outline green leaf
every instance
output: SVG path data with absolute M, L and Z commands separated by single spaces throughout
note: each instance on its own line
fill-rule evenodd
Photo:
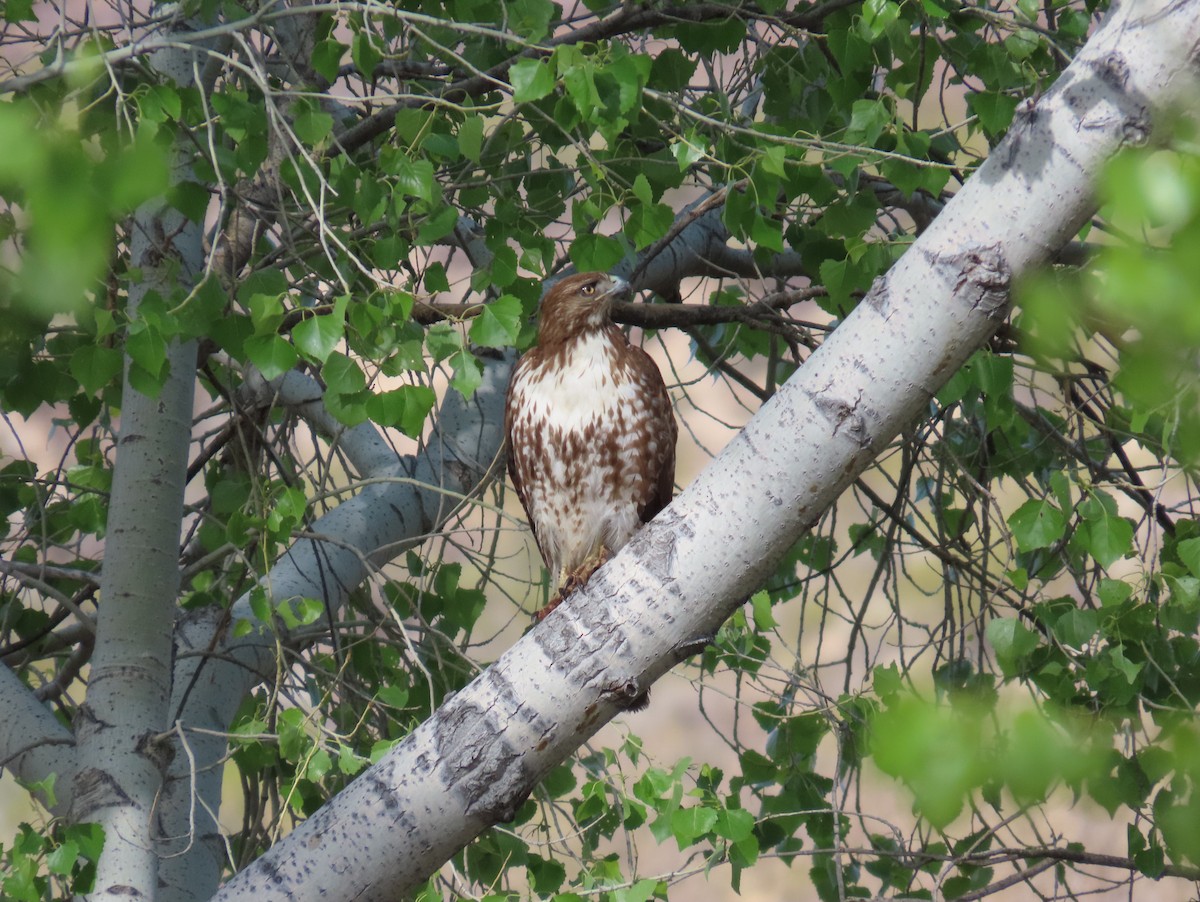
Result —
M 594 113 L 601 105 L 598 91 L 595 82 L 594 66 L 589 62 L 564 65 L 560 60 L 560 72 L 567 95 L 574 104 L 581 118 L 591 122 Z M 570 59 L 573 55 L 564 51 L 575 48 L 560 47 L 558 53 L 565 59 Z
M 352 394 L 360 391 L 366 387 L 366 379 L 357 363 L 352 359 L 338 351 L 329 355 L 322 369 L 321 374 L 326 383 L 329 392 L 333 394 Z
M 739 808 L 726 808 L 718 812 L 712 828 L 714 833 L 719 836 L 736 843 L 745 839 L 752 834 L 755 823 L 755 817 L 750 812 Z
M 674 211 L 670 206 L 660 203 L 642 202 L 632 206 L 624 231 L 635 247 L 640 250 L 648 246 L 665 235 L 674 223 L 675 215 Z
M 325 615 L 325 604 L 321 600 L 313 598 L 301 598 L 295 605 L 295 614 L 300 625 L 311 625 Z
M 417 246 L 430 246 L 439 242 L 453 231 L 459 219 L 459 211 L 450 204 L 442 207 L 435 213 L 424 220 L 419 227 L 416 239 Z
M 464 348 L 453 354 L 450 360 L 454 372 L 450 382 L 451 386 L 462 394 L 465 399 L 469 400 L 477 389 L 482 383 L 482 364 L 468 349 Z
M 418 438 L 423 430 L 425 420 L 437 400 L 433 390 L 425 386 L 404 386 L 400 388 L 372 395 L 366 402 L 367 413 L 371 420 L 384 427 L 398 427 L 407 435 L 413 438 Z
M 821 282 L 829 293 L 826 309 L 833 313 L 843 314 L 848 313 L 856 303 L 852 295 L 856 292 L 865 292 L 872 286 L 873 274 L 864 267 L 847 259 L 840 260 L 828 259 L 821 262 L 819 269 Z
M 879 38 L 889 25 L 897 20 L 900 14 L 899 5 L 893 0 L 867 0 L 863 3 L 861 24 L 864 35 L 873 42 Z
M 1125 656 L 1122 646 L 1116 646 L 1111 649 L 1109 656 L 1112 665 L 1117 670 L 1130 686 L 1136 685 L 1139 676 L 1145 665 L 1131 660 Z
M 70 372 L 79 382 L 84 391 L 90 394 L 95 394 L 108 385 L 122 371 L 122 355 L 117 349 L 98 345 L 84 345 L 75 351 L 70 362 Z
M 65 835 L 66 839 L 75 843 L 81 856 L 92 863 L 98 860 L 103 849 L 105 834 L 102 826 L 94 823 L 73 825 L 66 828 Z
M 210 197 L 209 191 L 202 185 L 192 181 L 183 181 L 173 186 L 168 194 L 169 201 L 173 207 L 193 222 L 203 222 L 206 214 Z
M 1193 538 L 1180 541 L 1175 547 L 1180 560 L 1194 576 L 1200 577 L 1200 538 Z
M 316 43 L 313 50 L 311 61 L 314 70 L 324 78 L 331 83 L 337 80 L 341 61 L 347 49 L 347 45 L 336 40 L 328 39 Z
M 314 145 L 319 145 L 332 133 L 333 125 L 333 116 L 315 107 L 309 107 L 298 112 L 294 117 L 293 126 L 298 137 L 307 144 Z
M 250 593 L 248 600 L 251 609 L 257 620 L 265 624 L 269 624 L 272 619 L 272 610 L 265 591 L 260 587 L 255 587 Z
M 374 71 L 383 59 L 383 54 L 375 47 L 369 32 L 358 32 L 353 37 L 351 47 L 352 60 L 359 72 L 369 80 L 374 79 Z
M 694 132 L 683 138 L 674 140 L 671 145 L 671 151 L 678 164 L 680 171 L 685 171 L 702 159 L 707 155 L 709 146 L 707 140 L 698 133 Z
M 130 369 L 130 379 L 139 381 L 137 390 L 155 396 L 167 374 L 167 348 L 165 339 L 158 331 L 142 322 L 137 322 L 131 325 L 126 341 L 126 351 L 133 364 Z M 140 375 L 134 373 L 135 369 L 141 370 Z
M 1024 659 L 1039 646 L 1039 636 L 1014 618 L 999 618 L 990 621 L 986 628 L 986 635 L 1000 665 L 1006 676 L 1011 676 L 1021 671 Z
M 352 776 L 362 770 L 366 763 L 363 758 L 356 753 L 350 748 L 340 743 L 338 747 L 337 764 L 339 772 L 348 776 Z
M 337 308 L 331 314 L 310 316 L 295 326 L 292 331 L 292 337 L 296 347 L 313 360 L 323 363 L 335 349 L 344 336 L 344 322 L 343 318 L 347 297 L 339 298 L 340 316 Z
M 305 771 L 306 778 L 317 783 L 328 774 L 333 766 L 332 758 L 324 748 L 319 748 L 309 757 Z
M 1098 593 L 1102 606 L 1107 607 L 1120 604 L 1128 600 L 1133 595 L 1133 588 L 1130 584 L 1120 580 L 1105 578 L 1100 581 Z
M 751 596 L 751 601 L 755 626 L 761 631 L 774 629 L 777 625 L 772 613 L 770 595 L 765 591 L 760 591 Z
M 50 873 L 66 876 L 70 874 L 80 854 L 78 844 L 72 841 L 66 841 L 47 856 L 47 867 Z
M 1102 567 L 1107 568 L 1133 551 L 1133 526 L 1130 521 L 1102 510 L 1098 516 L 1087 519 L 1082 523 L 1078 532 L 1084 548 Z
M 431 202 L 440 189 L 435 182 L 435 175 L 432 162 L 427 159 L 410 159 L 406 157 L 401 157 L 396 160 L 395 171 L 398 191 L 403 194 Z
M 996 135 L 1005 130 L 1010 124 L 1019 99 L 1011 95 L 989 92 L 981 92 L 968 95 L 967 101 L 969 106 L 989 134 Z
M 698 64 L 698 60 L 673 47 L 658 48 L 653 59 L 648 82 L 656 86 L 659 91 L 672 92 L 680 90 L 688 84 Z
M 249 359 L 259 370 L 265 379 L 270 380 L 278 377 L 292 369 L 298 362 L 299 356 L 291 343 L 277 334 L 256 335 L 246 339 L 244 345 L 245 353 Z
M 557 861 L 544 859 L 533 854 L 525 865 L 532 879 L 532 885 L 535 892 L 541 895 L 553 893 L 561 888 L 566 879 L 566 870 L 564 865 Z
M 672 833 L 681 851 L 712 831 L 717 821 L 717 811 L 711 808 L 696 806 L 677 810 L 671 815 L 670 824 Z
M 4 0 L 4 4 L 0 4 L 5 20 L 9 22 L 35 21 L 37 17 L 33 11 L 34 0 Z
M 476 114 L 465 118 L 459 126 L 457 135 L 460 152 L 469 160 L 478 163 L 482 154 L 484 129 L 484 119 Z
M 277 724 L 280 756 L 285 760 L 296 762 L 301 759 L 306 749 L 311 746 L 312 742 L 305 729 L 305 713 L 297 708 L 286 708 L 280 712 Z
M 504 6 L 508 27 L 514 32 L 533 42 L 541 41 L 547 34 L 549 25 L 555 14 L 555 4 L 548 0 L 509 0 Z
M 879 138 L 883 131 L 892 121 L 892 115 L 886 104 L 880 100 L 857 100 L 851 106 L 851 121 L 844 138 L 845 142 L 873 146 Z
M 1082 648 L 1086 646 L 1099 629 L 1099 618 L 1097 612 L 1089 609 L 1070 610 L 1055 621 L 1053 631 L 1056 637 L 1065 645 L 1072 648 Z
M 484 306 L 481 312 L 473 321 L 469 331 L 469 339 L 476 344 L 484 347 L 501 348 L 513 346 L 516 342 L 523 318 L 523 309 L 520 299 L 512 295 L 502 295 Z
M 452 323 L 444 321 L 435 324 L 427 330 L 425 342 L 426 348 L 433 357 L 436 363 L 449 357 L 463 347 L 463 339 L 460 330 Z
M 1042 499 L 1030 499 L 1009 517 L 1008 523 L 1020 550 L 1025 551 L 1048 547 L 1059 541 L 1065 533 L 1066 519 L 1063 513 L 1050 502 Z
M 590 271 L 607 272 L 624 258 L 624 248 L 620 242 L 612 238 L 594 233 L 578 236 L 570 247 L 569 253 L 572 261 L 580 271 Z
M 513 91 L 513 99 L 515 103 L 525 103 L 538 100 L 548 95 L 554 90 L 556 82 L 550 64 L 542 60 L 523 59 L 517 62 L 509 69 L 509 78 Z
M 642 879 L 637 881 L 630 887 L 613 891 L 612 896 L 614 902 L 647 902 L 660 893 L 660 882 L 652 879 Z
M 946 826 L 961 813 L 964 800 L 980 780 L 983 757 L 980 753 L 980 732 L 975 719 L 914 698 L 902 696 L 892 705 L 876 716 L 871 733 L 871 748 L 877 765 L 886 773 L 904 780 L 912 792 L 920 812 L 936 827 Z

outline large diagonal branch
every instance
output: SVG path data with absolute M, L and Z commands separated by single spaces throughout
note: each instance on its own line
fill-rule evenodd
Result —
M 1104 161 L 1124 143 L 1149 136 L 1151 109 L 1169 105 L 1192 86 L 1193 55 L 1200 42 L 1200 11 L 1195 3 L 1142 0 L 1114 13 L 1046 96 L 1021 108 L 1006 139 L 924 234 L 840 327 L 700 476 L 587 585 L 337 797 L 227 884 L 218 899 L 283 899 L 302 892 L 327 898 L 383 899 L 403 896 L 483 829 L 512 815 L 540 778 L 694 647 L 694 640 L 712 633 L 891 439 L 924 410 L 936 391 L 1005 319 L 1011 278 L 1043 262 L 1068 241 L 1095 207 L 1091 187 Z

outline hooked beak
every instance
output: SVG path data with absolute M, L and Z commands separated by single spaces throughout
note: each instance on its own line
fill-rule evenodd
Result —
M 612 300 L 627 300 L 631 298 L 633 293 L 630 284 L 625 280 L 617 276 L 610 276 L 612 286 L 607 293 L 607 297 Z

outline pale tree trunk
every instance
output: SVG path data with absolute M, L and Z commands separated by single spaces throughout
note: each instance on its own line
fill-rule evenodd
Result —
M 158 838 L 154 812 L 171 749 L 166 737 L 173 665 L 172 642 L 179 585 L 180 528 L 193 412 L 196 342 L 172 342 L 167 348 L 168 375 L 156 397 L 136 391 L 128 376 L 134 363 L 127 355 L 121 414 L 108 521 L 94 655 L 91 660 L 87 694 L 76 725 L 78 764 L 75 774 L 71 820 L 76 823 L 96 822 L 104 828 L 105 842 L 91 899 L 136 896 L 152 900 L 158 891 Z M 170 299 L 181 286 L 195 284 L 204 262 L 201 227 L 158 200 L 139 209 L 133 216 L 130 243 L 131 263 L 142 270 L 142 280 L 130 286 L 128 305 L 130 319 L 135 321 L 140 303 L 151 291 Z M 173 78 L 181 88 L 194 83 L 190 52 L 164 51 L 150 58 L 150 65 Z M 179 148 L 173 165 L 176 184 L 190 172 L 185 149 Z
M 1124 143 L 1146 141 L 1152 130 L 1151 111 L 1169 107 L 1191 86 L 1192 51 L 1200 40 L 1200 4 L 1142 0 L 1114 13 L 1046 96 L 1019 109 L 1008 136 L 898 264 L 697 480 L 569 601 L 337 797 L 230 882 L 218 896 L 220 900 L 310 898 L 394 899 L 411 890 L 483 829 L 511 816 L 541 778 L 711 632 L 769 575 L 782 555 L 892 439 L 924 410 L 936 391 L 1005 319 L 1011 281 L 1067 243 L 1094 209 L 1091 187 L 1104 161 Z

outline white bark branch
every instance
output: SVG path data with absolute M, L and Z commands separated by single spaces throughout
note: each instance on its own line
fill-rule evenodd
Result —
M 510 817 L 541 777 L 691 649 L 694 638 L 710 634 L 770 572 L 783 554 L 897 433 L 924 409 L 931 396 L 1004 319 L 1012 277 L 1043 261 L 1072 236 L 1094 207 L 1090 188 L 1103 162 L 1125 142 L 1144 140 L 1152 130 L 1151 109 L 1167 107 L 1192 87 L 1193 52 L 1200 42 L 1200 3 L 1140 0 L 1113 14 L 1048 94 L 1021 109 L 1005 141 L 899 263 L 699 478 L 578 593 L 336 798 L 226 885 L 218 900 L 321 897 L 390 900 L 404 895 L 489 824 Z
M 239 393 L 241 400 L 249 405 L 265 407 L 278 404 L 290 409 L 307 422 L 316 432 L 336 446 L 345 456 L 361 479 L 385 475 L 387 471 L 397 465 L 398 457 L 396 450 L 373 423 L 368 421 L 353 427 L 347 427 L 332 416 L 324 402 L 324 390 L 314 378 L 294 369 L 273 380 L 267 380 L 251 367 Z
M 167 729 L 172 673 L 172 638 L 180 580 L 179 551 L 185 481 L 192 427 L 196 342 L 173 342 L 167 348 L 168 373 L 157 397 L 141 393 L 129 380 L 135 362 L 127 354 L 121 415 L 106 536 L 95 651 L 91 660 L 86 699 L 76 724 L 80 764 L 75 774 L 71 816 L 74 823 L 98 822 L 104 829 L 105 845 L 97 869 L 93 899 L 135 895 L 152 900 L 158 891 L 158 853 L 153 813 L 163 782 L 170 748 L 155 738 Z M 144 277 L 130 286 L 128 307 L 131 320 L 149 291 L 169 299 L 184 283 L 192 284 L 204 268 L 202 228 L 159 200 L 145 205 L 134 215 L 129 257 Z M 194 84 L 190 53 L 168 50 L 150 57 L 152 67 L 181 86 Z M 188 177 L 191 167 L 186 150 L 177 147 L 172 176 L 175 184 Z
M 17 778 L 27 784 L 36 783 L 56 774 L 55 790 L 69 784 L 75 769 L 75 740 L 71 732 L 63 726 L 8 666 L 0 665 L 0 709 L 3 713 L 4 728 L 0 732 L 0 768 L 10 768 Z M 39 801 L 49 806 L 50 798 L 39 794 Z

